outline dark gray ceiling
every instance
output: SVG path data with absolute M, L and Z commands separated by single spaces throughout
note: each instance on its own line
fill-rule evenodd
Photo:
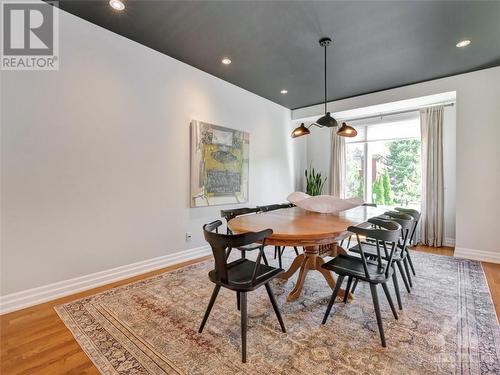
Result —
M 500 1 L 481 2 L 477 1 L 368 1 L 332 2 L 298 1 L 157 1 L 124 0 L 126 10 L 118 13 L 109 7 L 108 0 L 90 1 L 63 1 L 59 2 L 62 9 L 168 55 L 289 108 L 296 108 L 323 102 L 323 52 L 317 43 L 321 36 L 331 36 L 335 41 L 329 49 L 328 73 L 329 77 L 329 100 L 344 98 L 479 69 L 500 65 Z M 454 45 L 463 38 L 471 39 L 473 44 L 461 50 Z M 230 57 L 233 63 L 226 67 L 219 62 L 224 55 Z M 288 89 L 288 95 L 280 95 L 280 89 Z

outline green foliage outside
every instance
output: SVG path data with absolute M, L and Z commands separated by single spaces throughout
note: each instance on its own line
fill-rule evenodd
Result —
M 391 184 L 389 175 L 386 170 L 382 175 L 379 175 L 375 181 L 372 186 L 372 202 L 381 205 L 393 205 L 393 196 Z
M 384 200 L 386 205 L 390 205 L 394 203 L 393 200 L 393 194 L 389 175 L 386 171 L 382 177 L 383 183 L 382 181 L 384 192 Z
M 407 206 L 420 200 L 420 154 L 421 141 L 417 139 L 409 139 L 390 142 L 387 147 L 389 152 L 386 158 L 387 171 L 389 178 L 388 185 L 394 197 L 387 204 L 395 204 Z
M 356 197 L 363 198 L 364 200 L 364 183 L 362 179 L 363 178 L 359 178 L 358 185 L 358 187 L 356 191 Z
M 384 188 L 382 176 L 378 176 L 372 185 L 372 202 L 376 204 L 381 205 L 385 204 L 385 201 Z
M 372 185 L 372 202 L 381 205 L 399 205 L 406 206 L 420 201 L 420 140 L 416 139 L 408 139 L 404 140 L 398 140 L 386 143 L 386 150 L 383 154 L 378 162 L 378 169 L 376 178 Z M 352 196 L 364 198 L 364 176 L 359 164 L 363 162 L 364 153 L 357 150 L 347 154 L 347 173 L 346 178 L 347 190 Z

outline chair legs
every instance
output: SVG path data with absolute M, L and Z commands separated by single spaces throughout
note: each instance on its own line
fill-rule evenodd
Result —
M 411 253 L 407 250 L 406 252 L 409 264 L 411 269 L 414 276 L 416 276 L 415 270 L 413 264 L 410 254 Z
M 280 268 L 282 269 L 282 251 L 280 246 L 275 246 L 275 249 L 274 258 L 278 257 L 279 267 Z
M 358 281 L 360 280 L 357 279 L 356 278 L 352 287 L 351 293 L 352 295 L 355 291 L 358 284 Z
M 413 286 L 410 271 L 408 267 L 408 263 L 405 258 L 404 260 L 395 261 L 394 263 L 399 271 L 403 280 L 406 289 L 408 293 L 411 293 L 411 289 Z M 402 306 L 400 300 L 399 289 L 396 272 L 396 267 L 394 267 L 394 271 L 393 278 L 395 284 L 396 296 L 397 294 L 399 308 L 402 309 Z M 352 287 L 351 294 L 353 294 L 356 288 L 358 283 L 358 281 L 356 278 Z M 411 268 L 411 262 L 410 265 Z M 404 269 L 403 267 L 404 264 Z
M 352 236 L 349 236 L 348 238 L 347 247 L 347 251 L 350 247 L 350 245 Z M 342 247 L 343 247 L 345 239 L 344 237 L 344 239 L 340 241 L 339 245 Z
M 203 319 L 198 332 L 202 334 L 203 329 L 210 314 L 212 308 L 216 299 L 220 289 L 220 285 L 215 285 L 214 289 L 207 308 Z
M 348 296 L 349 294 L 348 292 L 350 291 L 351 285 L 353 278 L 353 276 L 349 276 L 348 278 L 347 285 L 345 289 L 346 292 L 344 296 L 343 302 L 346 303 L 347 303 Z
M 407 257 L 403 259 L 403 264 L 406 272 L 406 276 L 407 276 L 410 287 L 411 288 L 413 288 L 413 286 L 410 271 L 409 269 Z
M 398 317 L 397 312 L 393 303 L 392 298 L 389 291 L 386 283 L 382 283 L 382 287 L 387 299 L 394 317 L 397 321 L 398 319 Z
M 336 298 L 341 285 L 345 277 L 346 276 L 339 275 L 333 292 L 323 319 L 322 324 L 326 324 L 326 322 L 330 313 L 332 307 Z
M 405 272 L 403 269 L 401 262 L 402 261 L 398 261 L 396 262 L 395 262 L 400 273 L 406 288 L 407 292 L 410 293 L 411 291 L 410 286 L 406 277 Z
M 397 278 L 396 270 L 394 268 L 394 271 L 392 277 L 397 300 L 399 309 L 401 310 L 403 309 L 402 304 L 399 288 L 399 286 Z
M 263 260 L 265 265 L 269 265 L 268 262 L 267 258 L 263 250 L 262 253 L 262 260 Z
M 247 292 L 242 292 L 236 291 L 237 301 L 237 307 L 240 311 L 241 319 L 241 338 L 242 362 L 246 363 L 247 345 L 247 329 L 248 325 L 247 302 Z M 286 333 L 286 329 L 281 315 L 275 298 L 269 283 L 265 283 L 265 287 L 278 320 L 281 328 L 282 332 Z M 215 285 L 213 292 L 198 332 L 202 333 L 218 294 L 221 287 L 220 285 Z
M 245 292 L 240 292 L 241 315 L 241 331 L 242 353 L 242 362 L 246 364 L 246 351 L 247 341 L 246 343 L 247 335 L 247 293 Z
M 275 313 L 279 322 L 282 332 L 286 333 L 286 329 L 281 316 L 275 297 L 269 284 L 270 283 L 266 283 L 265 286 L 267 292 L 272 305 Z
M 382 345 L 384 347 L 386 347 L 386 343 L 385 338 L 383 326 L 380 310 L 378 297 L 376 288 L 376 284 L 374 284 L 370 283 L 370 288 L 372 296 L 375 312 L 377 320 L 378 327 Z
M 283 268 L 282 257 L 283 254 L 285 249 L 285 246 L 281 247 L 282 246 L 275 246 L 274 257 L 274 259 L 278 258 L 279 266 L 279 268 Z M 300 255 L 299 254 L 298 248 L 295 246 L 293 246 L 296 256 Z
M 374 308 L 377 320 L 378 327 L 382 346 L 386 348 L 386 343 L 382 320 L 380 309 L 378 296 L 376 286 L 378 285 L 370 283 L 370 289 L 373 301 Z M 322 324 L 326 323 L 339 290 L 345 276 L 339 275 L 337 281 L 336 285 L 326 311 L 323 319 Z M 397 313 L 388 290 L 387 285 L 383 282 L 382 286 L 390 306 L 395 318 L 398 319 Z M 348 280 L 348 289 L 349 287 L 352 280 Z M 353 278 L 350 275 L 349 278 Z M 356 283 L 359 280 L 355 280 Z

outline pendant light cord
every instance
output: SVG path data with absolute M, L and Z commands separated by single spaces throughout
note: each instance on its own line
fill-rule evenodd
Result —
M 327 112 L 327 45 L 325 45 L 324 48 L 324 72 L 325 80 L 324 84 L 325 100 L 324 104 L 325 110 L 325 115 Z

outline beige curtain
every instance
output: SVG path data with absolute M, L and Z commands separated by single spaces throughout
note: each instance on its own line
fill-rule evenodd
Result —
M 426 245 L 439 247 L 443 245 L 444 229 L 444 203 L 443 162 L 443 106 L 438 106 L 424 109 L 420 111 L 421 127 L 422 149 L 422 189 L 420 237 L 421 242 Z
M 330 194 L 335 197 L 340 198 L 344 198 L 345 174 L 345 161 L 346 155 L 345 138 L 337 135 L 335 130 L 332 130 L 331 134 L 331 141 L 332 147 L 330 167 Z

